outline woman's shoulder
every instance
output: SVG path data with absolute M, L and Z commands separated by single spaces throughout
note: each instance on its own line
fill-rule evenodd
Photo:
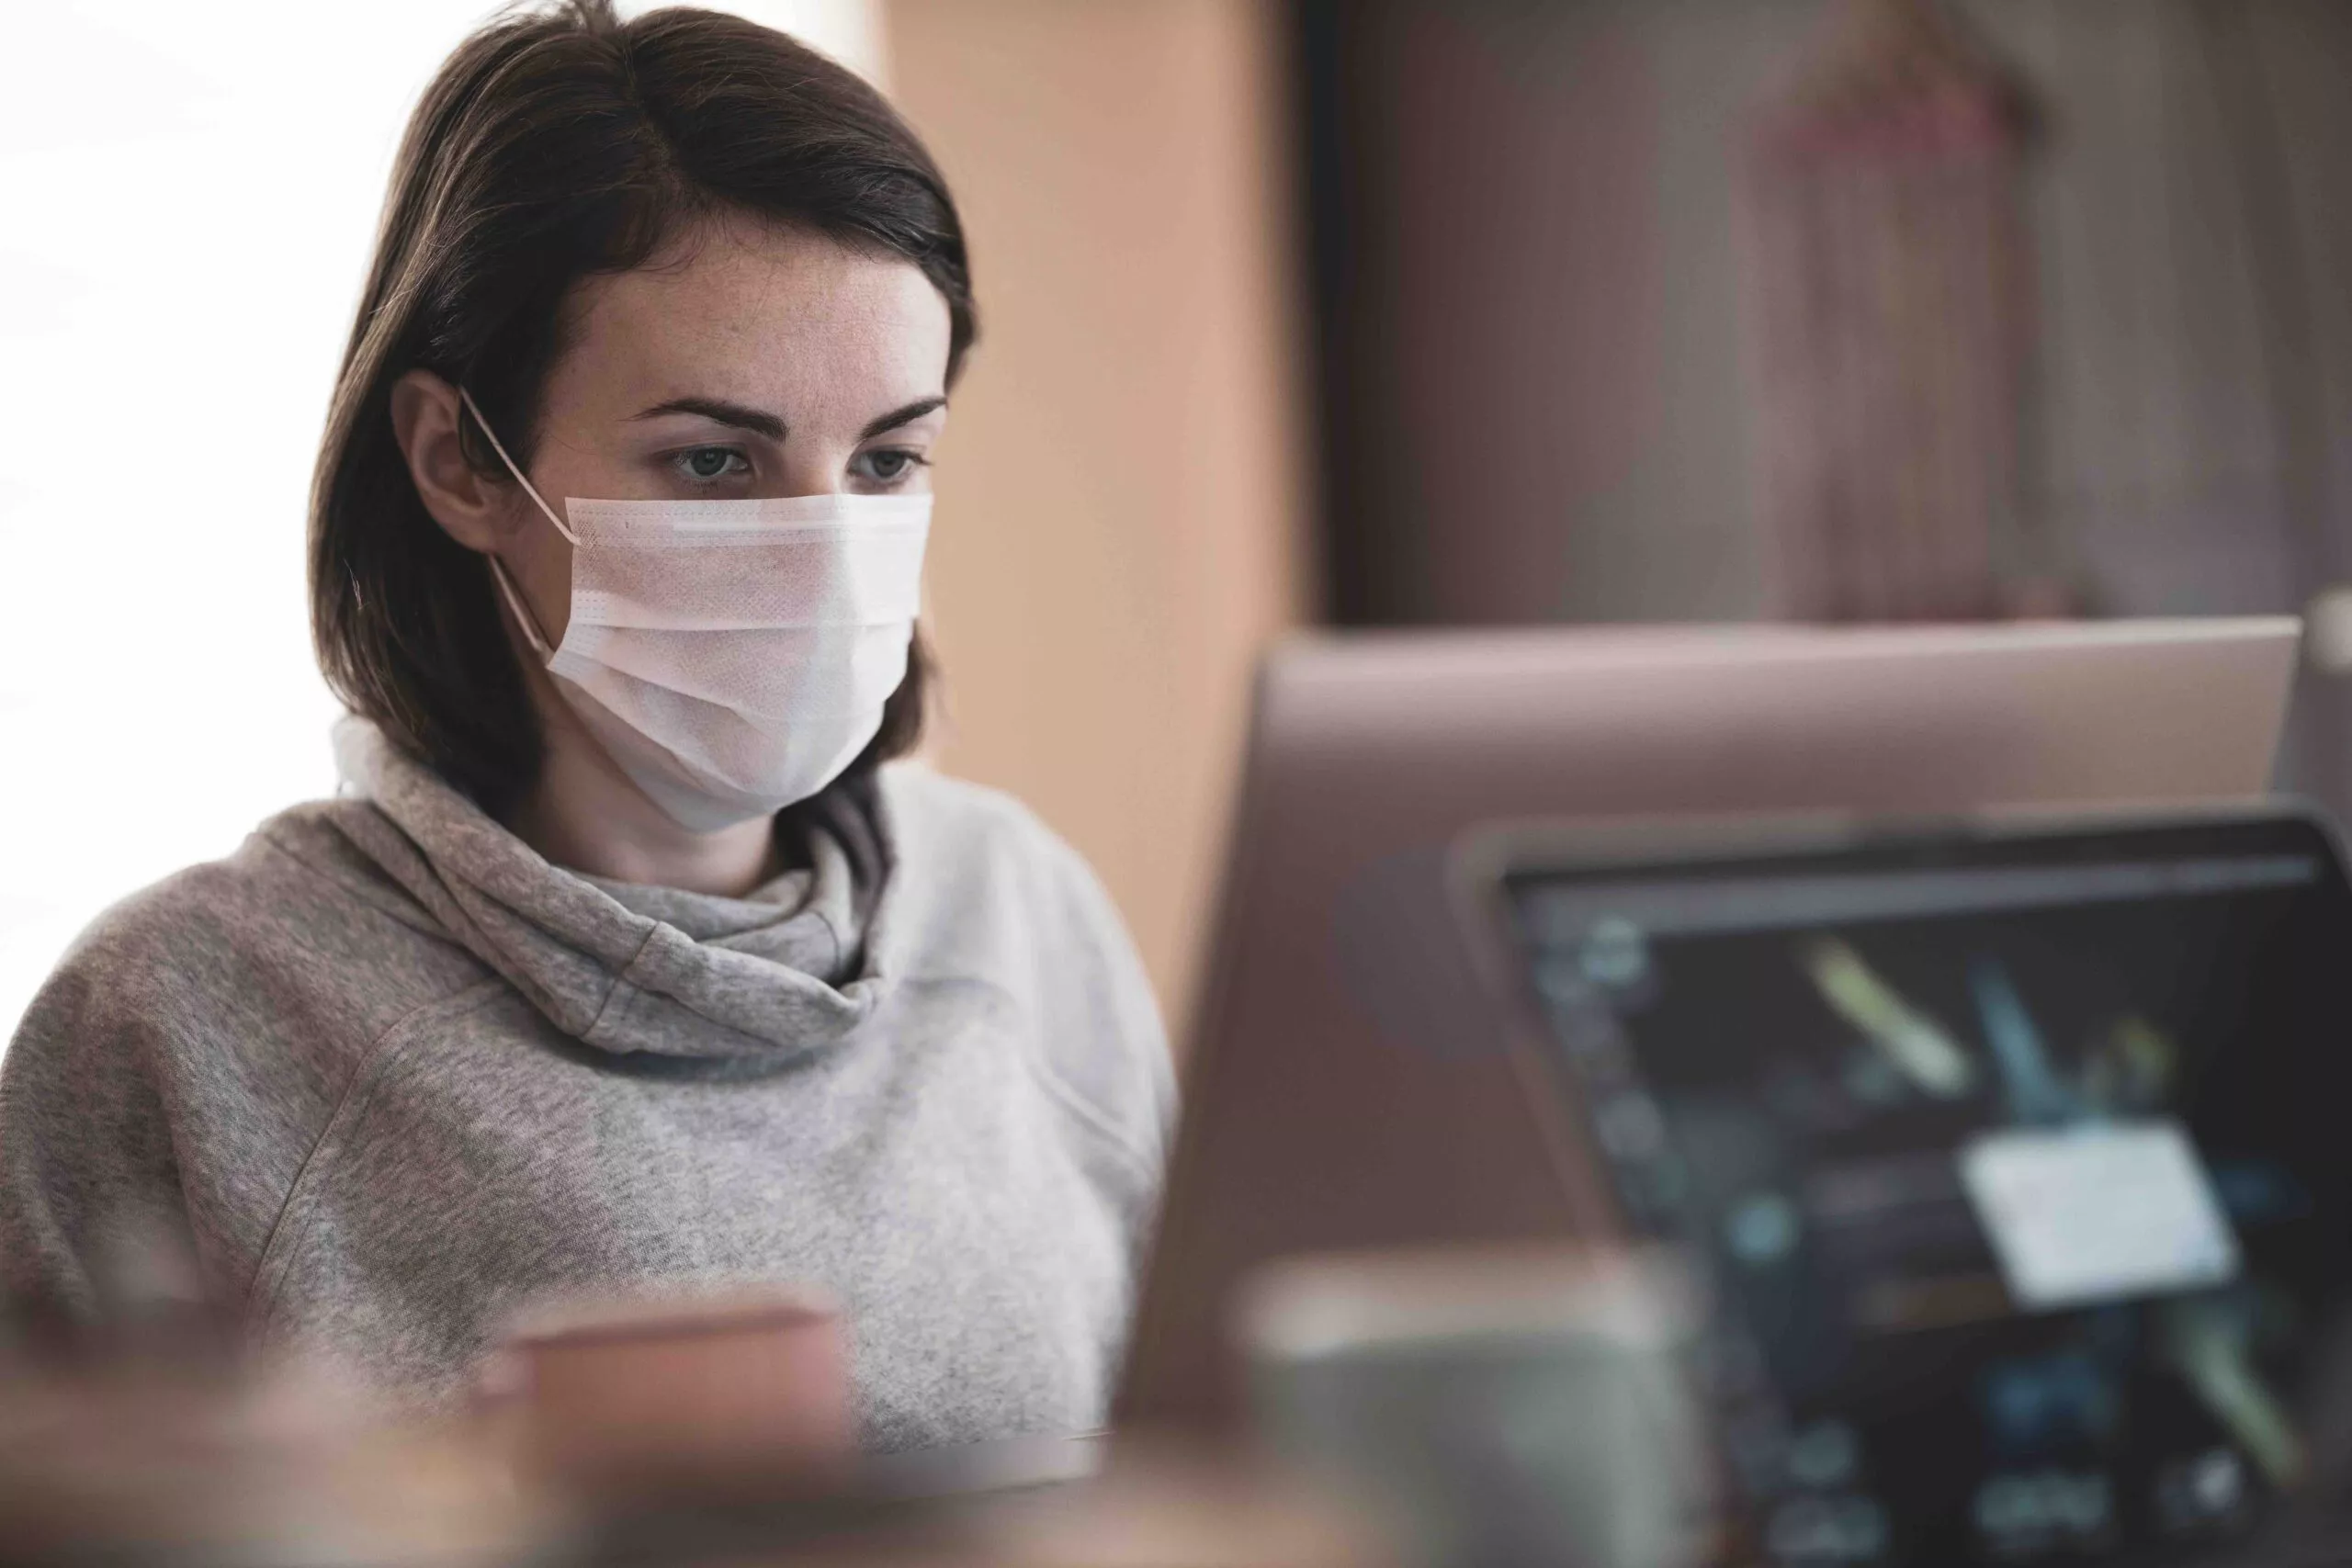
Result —
M 881 773 L 897 849 L 899 903 L 889 922 L 907 972 L 977 979 L 1012 993 L 1036 1024 L 1036 1065 L 1065 1104 L 1114 1139 L 1141 1168 L 1156 1173 L 1174 1101 L 1170 1063 L 1154 988 L 1113 899 L 1080 854 L 1026 806 L 1001 791 L 942 775 L 927 768 L 896 765 Z
M 899 761 L 884 766 L 876 776 L 889 810 L 894 835 L 903 843 L 910 840 L 921 841 L 927 852 L 957 847 L 999 854 L 1063 854 L 1075 852 L 1024 803 L 1005 791 L 944 773 L 924 761 Z
M 93 1299 L 81 1266 L 123 1216 L 162 1210 L 198 1222 L 220 1258 L 254 1262 L 296 1173 L 373 1049 L 438 988 L 456 989 L 462 969 L 390 916 L 334 861 L 334 807 L 273 818 L 227 857 L 183 869 L 112 904 L 80 931 L 30 1002 L 0 1059 L 0 1294 L 54 1299 L 87 1310 Z
M 300 869 L 275 853 L 256 834 L 226 858 L 187 866 L 120 898 L 102 910 L 70 943 L 58 966 L 59 974 L 85 974 L 105 982 L 110 990 L 137 992 L 165 984 L 178 998 L 205 990 L 209 980 L 236 966 L 240 956 L 270 941 L 300 918 L 304 890 Z
M 69 946 L 64 962 L 134 971 L 157 966 L 168 967 L 185 981 L 200 981 L 209 969 L 238 955 L 303 939 L 334 906 L 350 902 L 351 895 L 318 863 L 326 847 L 318 832 L 316 807 L 300 807 L 268 818 L 227 856 L 185 867 L 117 900 L 99 913 Z
M 117 1026 L 163 1037 L 199 1041 L 217 1032 L 252 1034 L 271 1015 L 292 1011 L 338 1014 L 358 1028 L 380 1008 L 413 1006 L 418 986 L 442 989 L 470 976 L 463 973 L 423 975 L 398 956 L 424 935 L 412 930 L 394 939 L 403 925 L 399 891 L 379 874 L 373 882 L 332 830 L 326 814 L 343 803 L 319 803 L 286 811 L 261 825 L 231 855 L 187 867 L 119 899 L 98 914 L 68 946 L 28 1010 L 11 1054 L 31 1035 L 60 1032 L 77 1039 Z M 404 976 L 414 980 L 390 987 L 400 995 L 382 996 L 387 979 Z
M 924 765 L 896 764 L 880 773 L 902 903 L 921 906 L 910 916 L 931 909 L 969 933 L 1109 944 L 1124 955 L 1129 951 L 1125 926 L 1106 891 L 1083 856 L 1023 802 L 1001 790 L 944 775 Z M 983 908 L 990 913 L 985 922 L 972 923 Z

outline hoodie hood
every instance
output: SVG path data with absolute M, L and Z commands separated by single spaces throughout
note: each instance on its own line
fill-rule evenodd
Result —
M 618 1055 L 785 1060 L 840 1043 L 874 1012 L 888 988 L 878 937 L 889 894 L 890 838 L 880 791 L 840 784 L 791 815 L 807 828 L 805 863 L 740 899 L 623 884 L 555 867 L 428 767 L 394 747 L 373 724 L 351 717 L 336 727 L 335 755 L 345 794 L 328 818 L 338 831 L 406 890 L 445 931 L 515 986 L 551 1022 L 582 1044 Z

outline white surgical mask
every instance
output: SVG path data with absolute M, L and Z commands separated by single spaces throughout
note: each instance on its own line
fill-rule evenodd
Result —
M 552 649 L 496 556 L 491 570 L 523 631 L 572 710 L 626 774 L 673 819 L 705 832 L 772 812 L 821 791 L 869 744 L 907 668 L 933 498 L 833 494 L 761 501 L 605 501 L 567 498 L 560 517 L 520 471 L 466 391 L 461 394 L 503 463 L 572 548 L 571 615 L 560 645 Z

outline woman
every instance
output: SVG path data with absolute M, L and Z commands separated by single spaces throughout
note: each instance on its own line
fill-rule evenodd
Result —
M 1111 906 L 1077 856 L 1010 800 L 886 761 L 915 744 L 926 665 L 911 626 L 930 505 L 927 468 L 975 323 L 962 231 L 937 170 L 905 124 L 857 78 L 780 35 L 731 17 L 678 8 L 620 23 L 605 0 L 492 23 L 447 61 L 409 126 L 316 472 L 310 585 L 322 665 L 354 715 L 336 734 L 343 795 L 270 819 L 229 860 L 187 871 L 114 908 L 82 937 L 32 1006 L 0 1069 L 0 1279 L 19 1312 L 50 1323 L 102 1320 L 111 1238 L 166 1218 L 250 1337 L 323 1348 L 411 1398 L 458 1396 L 517 1304 L 560 1291 L 650 1292 L 758 1278 L 826 1286 L 845 1306 L 866 1439 L 886 1448 L 1091 1425 L 1102 1413 L 1159 1176 L 1172 1091 L 1149 991 Z

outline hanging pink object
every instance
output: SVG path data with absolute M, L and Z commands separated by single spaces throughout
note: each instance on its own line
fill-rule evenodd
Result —
M 1838 0 L 1822 49 L 1789 93 L 1758 114 L 1745 151 L 1741 182 L 1762 503 L 1779 609 L 1794 618 L 1834 621 L 1976 619 L 2013 612 L 2023 592 L 2004 570 L 2018 537 L 2020 442 L 2032 344 L 2031 259 L 2021 203 L 2027 122 L 2019 92 L 1957 34 L 1932 0 Z

